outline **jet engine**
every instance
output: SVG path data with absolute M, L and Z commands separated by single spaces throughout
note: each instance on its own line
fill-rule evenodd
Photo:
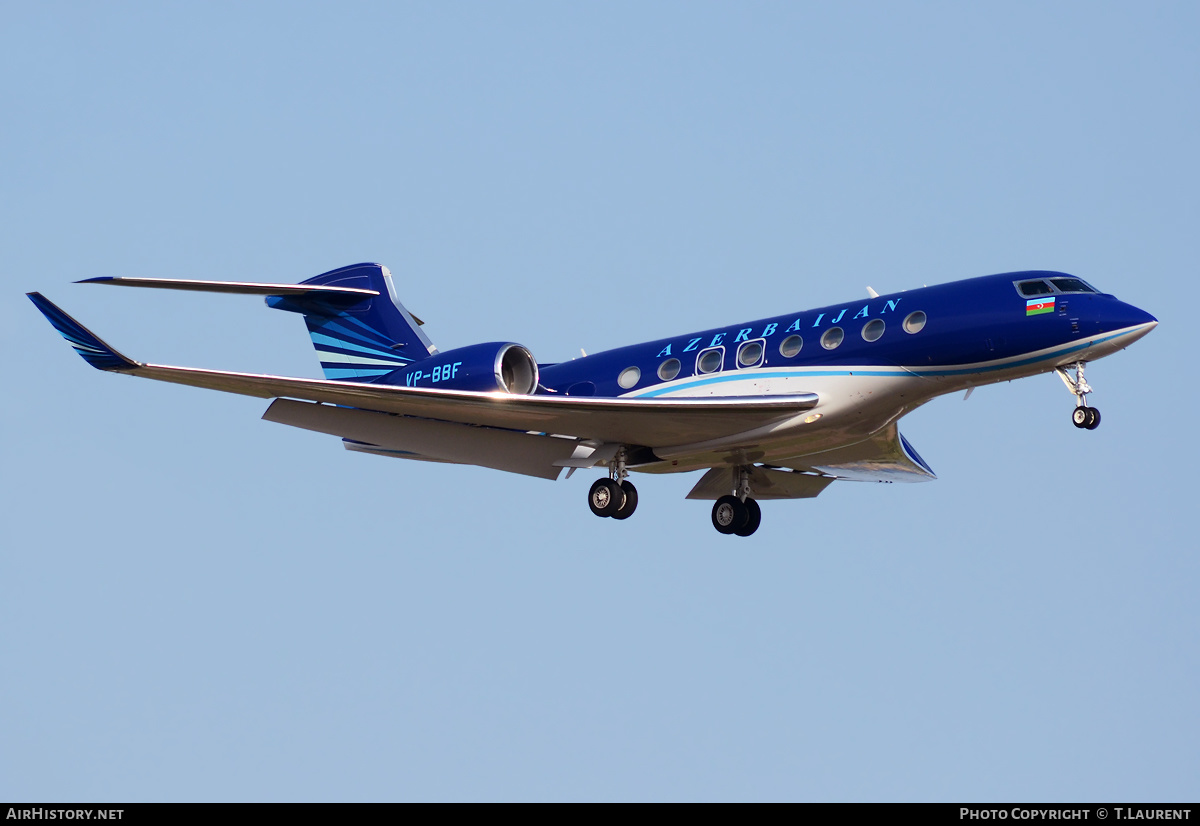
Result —
M 517 395 L 530 395 L 536 392 L 539 379 L 537 362 L 526 347 L 514 343 L 491 342 L 473 345 L 435 354 L 388 374 L 379 382 L 401 386 L 488 392 L 504 392 Z

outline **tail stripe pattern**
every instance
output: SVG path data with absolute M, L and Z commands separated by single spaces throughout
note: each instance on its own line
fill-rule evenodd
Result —
M 374 379 L 409 364 L 412 360 L 398 354 L 392 346 L 394 342 L 356 319 L 345 316 L 331 318 L 312 315 L 305 317 L 310 336 L 321 360 L 321 366 L 327 378 L 340 380 L 351 379 Z M 369 336 L 352 329 L 351 325 L 365 331 Z M 356 341 L 366 342 L 359 345 Z
M 396 298 L 388 270 L 378 264 L 363 263 L 328 272 L 302 282 L 306 285 L 345 287 L 374 290 L 375 295 L 353 302 L 329 302 L 320 297 L 272 296 L 267 299 L 268 306 L 302 314 L 326 377 L 333 380 L 371 382 L 430 355 L 436 349 Z

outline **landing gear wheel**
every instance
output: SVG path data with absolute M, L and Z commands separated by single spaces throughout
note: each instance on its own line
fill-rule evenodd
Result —
M 1072 422 L 1078 428 L 1087 428 L 1092 418 L 1090 414 L 1091 409 L 1083 406 L 1078 406 L 1072 412 Z
M 626 519 L 634 513 L 638 503 L 638 495 L 635 486 L 627 480 L 624 480 L 619 483 L 620 488 L 624 495 L 624 501 L 621 507 L 611 516 L 615 519 L 621 520 Z
M 757 530 L 761 523 L 761 509 L 757 501 L 752 498 L 747 498 L 744 503 L 749 515 L 747 522 L 743 527 L 733 532 L 738 536 L 747 537 L 751 535 Z
M 744 528 L 750 519 L 750 511 L 742 501 L 733 495 L 724 495 L 715 502 L 712 512 L 712 522 L 717 531 L 723 534 L 732 534 Z
M 590 488 L 588 499 L 590 509 L 596 516 L 603 517 L 613 516 L 622 506 L 625 500 L 625 493 L 616 482 L 610 479 L 598 479 Z
M 1093 430 L 1097 428 L 1101 420 L 1100 411 L 1096 408 L 1086 408 L 1089 413 L 1089 420 L 1085 425 L 1086 429 Z

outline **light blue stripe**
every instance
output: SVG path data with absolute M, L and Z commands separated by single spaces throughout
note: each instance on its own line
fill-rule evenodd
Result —
M 320 344 L 347 350 L 352 350 L 386 360 L 393 360 L 400 364 L 406 364 L 409 360 L 396 355 L 394 351 L 386 349 L 373 349 L 314 332 L 309 334 L 315 345 Z
M 1045 355 L 1014 362 L 1008 362 L 1001 364 L 989 365 L 966 369 L 935 371 L 926 371 L 914 370 L 913 372 L 921 376 L 945 376 L 964 375 L 989 372 L 1025 366 L 1054 359 L 1066 354 L 1079 351 L 1098 344 L 1106 342 L 1127 334 L 1129 330 L 1120 332 L 1077 345 L 1069 346 Z
M 718 383 L 734 381 L 748 381 L 772 378 L 857 375 L 862 376 L 906 376 L 910 373 L 898 367 L 885 371 L 877 371 L 856 369 L 850 370 L 814 370 L 802 369 L 783 371 L 770 371 L 766 370 L 744 371 L 734 374 L 728 374 L 701 379 L 689 383 L 655 389 L 637 396 L 637 398 L 650 398 L 674 392 Z
M 362 378 L 374 378 L 392 372 L 388 370 L 344 369 L 322 366 L 327 379 Z

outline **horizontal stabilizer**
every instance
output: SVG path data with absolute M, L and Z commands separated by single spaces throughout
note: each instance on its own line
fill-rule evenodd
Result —
M 321 297 L 328 301 L 354 303 L 380 294 L 378 290 L 350 287 L 295 284 L 275 284 L 248 282 L 232 282 L 197 280 L 118 277 L 96 277 L 75 282 L 119 286 L 270 296 L 309 297 Z
M 82 284 L 103 284 L 119 286 L 237 294 L 305 298 L 319 297 L 333 304 L 354 304 L 364 299 L 380 295 L 380 291 L 374 289 L 310 284 L 276 284 L 252 282 L 233 282 L 198 280 L 121 277 L 95 277 L 74 282 Z M 419 317 L 411 316 L 419 327 L 425 323 Z
M 33 292 L 26 294 L 35 305 L 80 356 L 92 366 L 100 370 L 111 371 L 131 370 L 141 366 L 115 350 L 39 293 Z

